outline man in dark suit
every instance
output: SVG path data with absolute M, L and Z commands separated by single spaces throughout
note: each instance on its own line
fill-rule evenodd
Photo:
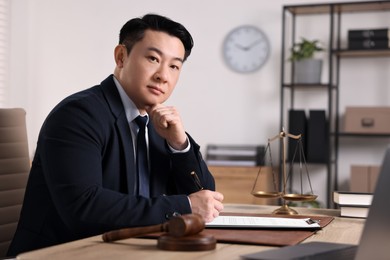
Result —
M 113 74 L 96 86 L 72 95 L 60 102 L 50 113 L 42 126 L 27 186 L 19 224 L 8 254 L 12 256 L 27 251 L 58 244 L 99 234 L 108 231 L 127 227 L 152 225 L 165 222 L 171 217 L 179 214 L 194 213 L 200 214 L 206 222 L 216 217 L 223 208 L 223 195 L 215 191 L 214 180 L 201 156 L 198 145 L 185 131 L 179 114 L 175 107 L 163 105 L 174 89 L 184 62 L 190 54 L 193 44 L 191 36 L 183 26 L 167 18 L 156 15 L 148 15 L 128 21 L 121 29 L 119 43 L 114 52 L 116 66 Z M 146 129 L 148 181 L 141 182 L 143 173 L 137 171 L 136 141 L 139 126 L 133 121 L 140 115 L 145 116 L 148 123 Z M 200 183 L 195 182 L 193 172 L 197 173 Z M 141 187 L 145 187 L 148 191 L 141 193 Z

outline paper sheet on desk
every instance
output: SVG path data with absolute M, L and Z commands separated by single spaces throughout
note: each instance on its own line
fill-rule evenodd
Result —
M 288 218 L 266 217 L 242 216 L 220 216 L 216 218 L 211 222 L 206 223 L 206 227 L 213 228 L 241 228 L 258 229 L 262 228 L 269 229 L 320 229 L 321 227 L 318 222 L 314 221 L 309 218 L 300 219 L 294 218 Z
M 230 227 L 224 228 L 210 228 L 203 229 L 202 234 L 214 236 L 217 239 L 218 243 L 224 243 L 245 244 L 256 245 L 279 246 L 284 246 L 295 245 L 300 243 L 314 234 L 319 229 L 314 229 L 302 228 L 304 229 L 294 228 L 234 228 Z M 298 215 L 290 215 L 292 216 L 266 214 L 248 213 L 246 214 L 230 212 L 222 212 L 220 216 L 243 216 L 266 217 L 291 218 L 298 219 L 309 218 L 318 221 L 322 229 L 323 228 L 330 224 L 335 218 L 330 216 Z M 148 235 L 149 238 L 158 238 L 162 233 L 157 233 Z

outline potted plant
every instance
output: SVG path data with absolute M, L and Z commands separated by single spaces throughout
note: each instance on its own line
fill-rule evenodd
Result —
M 291 49 L 291 55 L 289 58 L 290 61 L 294 62 L 294 82 L 304 84 L 317 84 L 321 82 L 322 60 L 314 58 L 315 53 L 320 52 L 324 50 L 320 45 L 319 40 L 313 40 L 311 41 L 301 37 L 301 42 L 295 43 Z

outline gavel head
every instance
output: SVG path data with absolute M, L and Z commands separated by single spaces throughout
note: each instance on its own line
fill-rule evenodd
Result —
M 183 215 L 175 217 L 169 220 L 167 223 L 168 234 L 174 237 L 182 237 L 197 234 L 201 232 L 205 227 L 205 223 L 202 217 L 198 214 L 185 214 L 187 215 Z

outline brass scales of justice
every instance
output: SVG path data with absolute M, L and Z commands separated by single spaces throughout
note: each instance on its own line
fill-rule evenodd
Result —
M 254 196 L 260 198 L 273 199 L 281 198 L 283 202 L 282 206 L 271 213 L 275 214 L 294 215 L 299 213 L 297 211 L 288 206 L 287 201 L 301 201 L 299 202 L 308 201 L 313 201 L 318 197 L 313 192 L 304 154 L 301 134 L 295 135 L 285 132 L 284 127 L 279 134 L 269 139 L 265 150 L 264 157 L 268 155 L 273 181 L 274 191 L 254 191 L 263 167 L 261 165 L 257 175 L 251 193 Z M 274 170 L 273 161 L 272 163 L 271 142 L 276 140 L 281 140 L 282 144 L 282 191 L 279 191 L 279 187 Z M 299 167 L 301 187 L 300 188 L 300 193 L 286 193 L 287 179 L 292 178 L 293 170 L 293 166 L 297 152 L 299 156 Z M 287 176 L 286 165 L 286 138 L 291 138 L 297 140 L 295 150 L 290 163 L 289 173 Z M 305 194 L 303 192 L 303 181 L 304 169 L 305 167 L 305 171 L 310 188 L 310 192 Z M 266 160 L 264 160 L 264 164 L 266 164 Z

